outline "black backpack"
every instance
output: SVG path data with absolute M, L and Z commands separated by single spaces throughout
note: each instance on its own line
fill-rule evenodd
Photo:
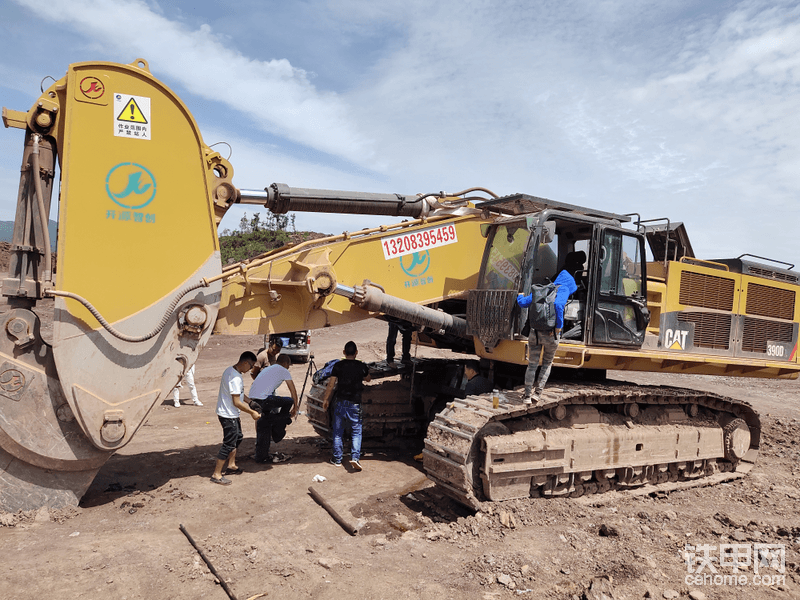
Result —
M 558 286 L 552 283 L 540 285 L 536 284 L 532 285 L 532 302 L 528 309 L 529 311 L 528 317 L 530 328 L 539 331 L 549 331 L 555 328 L 556 324 L 556 313 L 554 303 L 556 297 Z

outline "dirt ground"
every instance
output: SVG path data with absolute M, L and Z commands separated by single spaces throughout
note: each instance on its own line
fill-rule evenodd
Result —
M 702 388 L 751 402 L 762 416 L 763 442 L 758 464 L 746 478 L 717 486 L 643 497 L 612 494 L 575 499 L 531 499 L 488 504 L 474 514 L 445 497 L 428 480 L 410 451 L 366 449 L 361 473 L 329 464 L 330 449 L 302 416 L 289 427 L 287 438 L 272 449 L 291 456 L 291 460 L 263 466 L 247 458 L 254 450 L 254 423 L 244 419 L 246 437 L 240 449 L 242 475 L 232 475 L 233 485 L 220 487 L 209 481 L 222 434 L 214 411 L 220 375 L 246 349 L 258 349 L 260 338 L 214 336 L 200 356 L 195 375 L 203 407 L 193 407 L 185 391 L 181 408 L 174 408 L 170 400 L 156 407 L 134 440 L 106 463 L 77 509 L 0 515 L 0 598 L 226 599 L 226 593 L 178 527 L 183 524 L 238 598 L 501 599 L 507 598 L 608 599 L 665 598 L 800 598 L 800 382 L 722 379 L 613 373 L 612 378 Z M 312 332 L 312 345 L 318 364 L 338 356 L 346 340 L 358 342 L 361 360 L 383 359 L 384 322 L 368 322 Z M 757 543 L 783 546 L 786 565 L 757 566 L 741 557 L 739 572 L 719 563 L 719 544 L 736 544 L 742 553 Z M 349 536 L 307 493 L 312 484 L 341 514 L 359 526 L 359 535 Z M 714 560 L 700 575 L 687 571 L 686 546 Z M 300 390 L 307 366 L 296 364 L 291 371 Z M 713 573 L 729 577 L 721 581 L 701 576 Z M 315 474 L 327 478 L 314 484 Z

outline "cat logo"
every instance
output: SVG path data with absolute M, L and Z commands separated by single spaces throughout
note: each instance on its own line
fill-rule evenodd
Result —
M 664 347 L 665 347 L 671 350 L 685 350 L 687 339 L 689 332 L 685 330 L 675 329 L 666 329 L 664 336 Z

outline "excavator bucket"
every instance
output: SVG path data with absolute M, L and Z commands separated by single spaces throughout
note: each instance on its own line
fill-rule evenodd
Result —
M 56 150 L 61 171 L 57 258 L 54 276 L 48 271 L 49 261 L 41 237 L 41 182 L 53 173 L 32 160 L 24 165 L 18 208 L 30 218 L 18 218 L 11 272 L 2 287 L 10 308 L 2 317 L 0 340 L 0 508 L 9 511 L 76 504 L 108 457 L 131 439 L 153 407 L 169 393 L 193 363 L 212 331 L 222 286 L 203 282 L 221 272 L 216 222 L 230 190 L 231 166 L 205 145 L 190 112 L 170 90 L 150 74 L 146 61 L 140 59 L 129 65 L 86 63 L 71 65 L 65 77 L 53 84 L 27 114 L 5 111 L 7 126 L 25 127 L 35 146 L 48 144 Z M 42 339 L 38 314 L 54 295 L 52 344 Z

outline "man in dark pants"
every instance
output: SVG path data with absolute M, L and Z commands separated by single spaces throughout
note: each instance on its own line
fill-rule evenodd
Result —
M 389 326 L 386 345 L 386 362 L 390 363 L 394 362 L 395 352 L 395 348 L 398 332 L 402 333 L 402 356 L 401 361 L 407 363 L 411 361 L 411 357 L 410 353 L 411 343 L 412 324 L 406 321 L 390 320 L 388 323 Z
M 285 436 L 286 427 L 296 415 L 299 407 L 299 400 L 296 389 L 288 369 L 291 365 L 291 359 L 288 355 L 282 354 L 277 357 L 276 364 L 267 367 L 260 371 L 250 389 L 251 408 L 261 409 L 262 415 L 256 424 L 256 438 L 255 461 L 262 463 L 269 461 L 269 452 L 271 441 L 278 442 Z M 274 391 L 285 381 L 292 397 L 275 396 Z
M 210 480 L 216 484 L 230 485 L 232 481 L 223 476 L 222 470 L 227 460 L 229 466 L 224 474 L 236 474 L 241 472 L 236 463 L 236 452 L 243 438 L 241 423 L 239 416 L 241 411 L 247 412 L 255 420 L 261 416 L 259 412 L 250 408 L 245 402 L 242 374 L 252 369 L 256 361 L 256 357 L 254 353 L 248 351 L 242 353 L 237 364 L 229 367 L 224 371 L 220 385 L 216 410 L 223 432 L 223 443 L 218 453 L 214 472 Z
M 335 388 L 335 401 L 332 421 L 333 443 L 333 456 L 331 463 L 337 466 L 341 466 L 343 451 L 342 439 L 345 428 L 349 426 L 352 434 L 352 441 L 350 465 L 357 471 L 362 471 L 362 466 L 359 461 L 362 436 L 362 421 L 361 406 L 363 385 L 364 381 L 370 381 L 369 367 L 363 362 L 355 360 L 358 352 L 355 342 L 349 340 L 344 348 L 345 359 L 336 363 L 333 368 L 323 398 L 323 410 L 327 410 Z

